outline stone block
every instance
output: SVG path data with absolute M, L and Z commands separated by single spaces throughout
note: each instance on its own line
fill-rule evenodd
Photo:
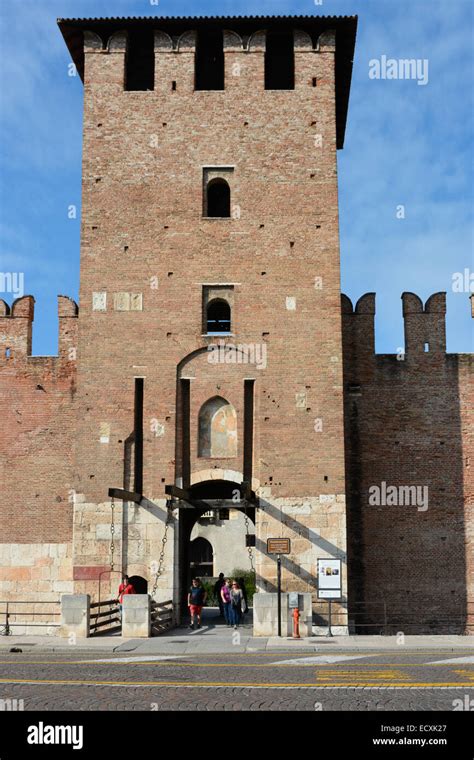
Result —
M 95 525 L 95 538 L 99 540 L 108 540 L 110 543 L 111 537 L 111 527 L 110 523 L 100 523 Z M 122 537 L 122 528 L 121 524 L 115 524 L 114 540 L 120 540 Z
M 253 601 L 254 625 L 253 636 L 278 636 L 278 595 L 274 593 L 261 593 L 254 594 Z M 299 593 L 300 629 L 300 637 L 307 637 L 312 635 L 312 593 Z M 289 601 L 289 593 L 281 593 L 281 605 L 282 637 L 288 637 L 292 635 L 293 623 L 291 612 L 288 605 Z
M 67 637 L 72 633 L 79 637 L 89 637 L 90 633 L 90 596 L 87 594 L 63 594 L 61 597 L 61 619 L 60 636 Z
M 151 633 L 150 598 L 148 594 L 135 594 L 133 595 L 126 595 L 123 597 L 122 618 L 122 636 L 125 637 L 135 638 L 150 637 Z

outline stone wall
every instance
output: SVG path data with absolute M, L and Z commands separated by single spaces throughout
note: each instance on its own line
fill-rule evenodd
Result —
M 76 365 L 77 306 L 70 298 L 58 296 L 59 336 L 59 356 L 31 356 L 32 325 L 34 317 L 34 300 L 31 295 L 16 299 L 11 308 L 0 300 L 0 417 L 2 421 L 2 433 L 0 441 L 0 521 L 2 532 L 0 575 L 0 600 L 27 599 L 59 599 L 60 592 L 72 589 L 72 549 L 73 478 L 72 455 L 75 430 L 74 406 Z
M 38 635 L 56 633 L 60 623 L 59 610 L 60 594 L 73 592 L 72 571 L 72 543 L 1 543 L 0 548 L 0 627 L 5 625 L 6 602 L 9 602 L 9 623 L 13 634 L 29 633 Z M 13 603 L 26 600 L 27 605 Z M 54 625 L 44 625 L 50 622 Z

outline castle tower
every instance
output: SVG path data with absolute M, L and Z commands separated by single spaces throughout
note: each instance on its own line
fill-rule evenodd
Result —
M 267 537 L 290 537 L 292 553 L 283 558 L 283 589 L 316 592 L 317 558 L 342 558 L 343 600 L 337 624 L 346 625 L 347 590 L 341 320 L 336 150 L 343 147 L 356 26 L 354 17 L 280 17 L 274 18 L 179 18 L 59 20 L 59 25 L 84 84 L 84 123 L 80 306 L 77 373 L 73 563 L 75 591 L 95 594 L 99 585 L 115 589 L 118 577 L 110 573 L 111 546 L 109 489 L 116 489 L 114 516 L 114 570 L 144 577 L 152 588 L 157 569 L 156 597 L 180 603 L 187 581 L 187 546 L 195 516 L 212 507 L 240 509 L 248 515 L 259 591 L 275 592 L 276 562 L 266 551 Z M 217 571 L 230 572 L 223 557 Z

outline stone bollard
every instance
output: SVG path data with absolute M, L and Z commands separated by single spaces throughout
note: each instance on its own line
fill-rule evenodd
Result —
M 67 637 L 73 634 L 77 637 L 85 638 L 90 636 L 90 596 L 87 594 L 63 594 L 61 597 L 61 625 L 59 633 L 61 637 Z
M 277 614 L 278 602 L 276 593 L 269 593 L 261 592 L 255 594 L 253 598 L 253 636 L 260 636 L 273 637 L 278 635 L 278 618 Z M 312 593 L 299 593 L 300 633 L 301 638 L 312 636 Z M 293 625 L 292 613 L 288 605 L 288 593 L 281 593 L 281 624 L 282 638 L 291 637 Z
M 122 637 L 131 638 L 151 637 L 151 623 L 150 596 L 147 594 L 128 594 L 123 596 L 122 617 Z

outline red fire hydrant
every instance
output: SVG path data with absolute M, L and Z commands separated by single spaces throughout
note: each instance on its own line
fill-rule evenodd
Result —
M 299 639 L 300 638 L 299 627 L 299 620 L 300 614 L 298 609 L 294 608 L 292 613 L 293 619 L 293 638 Z

